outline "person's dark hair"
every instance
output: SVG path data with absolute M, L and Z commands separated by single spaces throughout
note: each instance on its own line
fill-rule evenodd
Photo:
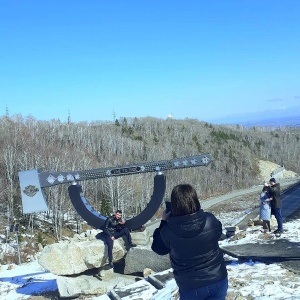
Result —
M 196 191 L 191 185 L 187 184 L 181 184 L 174 187 L 171 194 L 171 210 L 172 216 L 177 216 L 191 214 L 198 211 L 201 207 Z
M 115 214 L 116 213 L 122 214 L 122 210 L 118 210 L 120 209 L 116 210 Z
M 269 187 L 267 186 L 263 186 L 262 192 L 263 191 L 268 191 Z

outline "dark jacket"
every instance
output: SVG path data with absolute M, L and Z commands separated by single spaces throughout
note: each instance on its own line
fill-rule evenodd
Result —
M 273 199 L 271 202 L 270 200 L 271 208 L 281 208 L 282 204 L 281 205 L 281 200 L 280 196 L 281 194 L 280 183 L 276 183 L 275 185 L 269 187 L 269 194 Z
M 116 216 L 109 216 L 111 217 L 107 217 L 107 218 L 104 225 L 103 232 L 108 235 L 110 236 L 114 236 L 115 232 L 120 230 L 125 227 L 125 225 L 120 223 L 123 220 L 119 219 L 119 220 L 114 217 Z
M 224 260 L 222 251 L 219 247 L 218 242 L 222 234 L 222 224 L 212 213 L 205 212 L 201 209 L 197 212 L 189 215 L 169 217 L 168 221 L 162 221 L 159 227 L 154 232 L 153 237 L 152 250 L 161 256 L 169 253 L 170 257 L 171 265 L 173 269 L 174 277 L 179 288 L 184 289 L 193 289 L 209 285 L 217 282 L 227 277 L 227 271 Z

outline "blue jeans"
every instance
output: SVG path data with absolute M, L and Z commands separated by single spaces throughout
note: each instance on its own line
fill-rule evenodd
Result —
M 281 208 L 272 208 L 272 212 L 274 215 L 277 221 L 278 226 L 278 230 L 281 231 L 283 231 L 283 221 L 281 213 Z
M 227 292 L 228 286 L 228 279 L 226 276 L 226 278 L 216 283 L 206 286 L 194 289 L 186 290 L 179 289 L 180 299 L 181 300 L 225 300 Z

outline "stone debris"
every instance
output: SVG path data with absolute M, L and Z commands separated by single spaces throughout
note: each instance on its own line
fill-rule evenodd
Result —
M 111 291 L 110 295 L 113 300 L 138 300 L 142 299 L 144 300 L 167 299 L 179 299 L 178 292 L 178 288 L 174 279 L 172 269 L 169 269 L 164 271 L 149 275 L 148 277 L 148 281 L 144 280 L 139 281 L 128 286 L 120 288 L 115 288 Z
M 228 238 L 233 236 L 237 233 L 239 232 L 239 227 L 237 226 L 230 226 L 232 227 L 228 227 L 224 228 L 226 229 L 226 237 Z
M 156 272 L 149 268 L 145 268 L 143 271 L 143 277 L 146 278 L 150 275 L 153 274 L 157 273 Z
M 103 271 L 98 274 L 94 275 L 82 275 L 74 277 L 61 276 L 57 276 L 57 282 L 59 294 L 61 298 L 71 298 L 78 297 L 84 295 L 102 295 L 106 294 L 112 290 L 118 288 L 124 288 L 136 282 L 136 277 L 132 276 L 127 276 L 116 273 L 114 273 L 113 269 L 108 269 L 110 270 Z
M 123 288 L 115 288 L 111 291 L 110 295 L 113 300 L 117 300 L 124 299 L 122 300 L 128 299 L 132 300 L 137 299 L 135 300 L 142 299 L 149 299 L 153 297 L 153 296 L 157 291 L 155 287 L 146 281 L 144 279 L 143 281 L 139 281 Z

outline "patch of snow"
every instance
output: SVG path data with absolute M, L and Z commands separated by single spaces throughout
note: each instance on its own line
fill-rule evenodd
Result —
M 270 264 L 250 260 L 246 262 L 240 262 L 235 258 L 225 255 L 226 259 L 232 261 L 227 266 L 229 277 L 229 285 L 228 294 L 232 293 L 236 296 L 239 295 L 240 299 L 257 299 L 261 300 L 270 299 L 274 300 L 285 299 L 300 299 L 300 276 L 289 271 L 283 268 L 278 264 L 274 263 Z M 33 261 L 19 265 L 14 265 L 13 269 L 9 270 L 7 265 L 2 265 L 0 273 L 0 289 L 1 299 L 12 300 L 26 299 L 33 295 L 38 295 L 43 293 L 57 290 L 56 275 L 49 273 L 40 266 L 37 261 Z M 265 242 L 261 238 L 262 234 L 260 231 L 261 226 L 255 226 L 247 229 L 245 237 L 234 241 L 228 239 L 220 241 L 220 245 L 237 245 L 247 243 Z M 281 237 L 292 242 L 300 242 L 300 220 L 295 220 L 283 223 L 285 231 Z M 231 213 L 225 213 L 218 216 L 222 223 L 230 225 L 237 224 L 240 217 L 238 214 Z M 155 298 L 157 300 L 167 300 L 166 295 L 170 294 L 170 290 L 174 290 L 174 286 L 168 286 L 175 284 L 173 280 L 168 283 L 165 289 L 158 291 Z M 103 297 L 99 296 L 88 299 L 98 300 Z

